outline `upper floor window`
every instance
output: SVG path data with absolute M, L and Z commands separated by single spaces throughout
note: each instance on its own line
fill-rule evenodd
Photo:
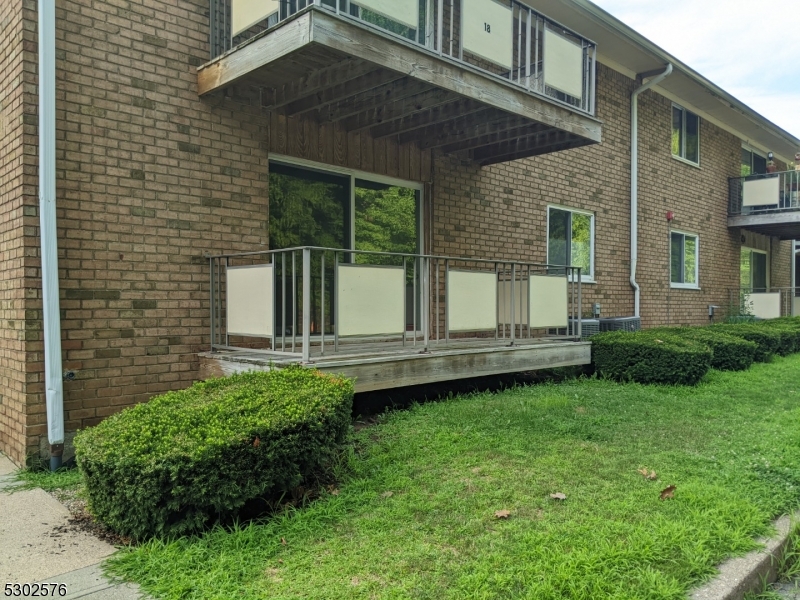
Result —
M 699 243 L 697 235 L 673 231 L 671 235 L 670 253 L 671 287 L 698 288 L 699 256 Z
M 694 164 L 699 164 L 699 132 L 700 124 L 699 117 L 695 114 L 677 105 L 673 105 L 672 110 L 672 138 L 671 145 L 672 155 L 690 162 Z
M 746 147 L 742 147 L 741 156 L 741 176 L 744 177 L 751 175 L 767 173 L 767 159 L 753 150 Z
M 594 277 L 593 253 L 594 249 L 594 214 L 586 212 L 550 206 L 548 210 L 548 255 L 547 264 L 581 267 L 581 279 L 591 281 Z

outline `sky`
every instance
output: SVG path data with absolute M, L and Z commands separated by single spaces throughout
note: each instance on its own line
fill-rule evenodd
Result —
M 746 104 L 796 137 L 800 138 L 800 0 L 591 0 L 596 4 Z

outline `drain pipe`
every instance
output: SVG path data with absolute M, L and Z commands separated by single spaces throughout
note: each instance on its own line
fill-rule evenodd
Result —
M 55 0 L 38 0 L 39 110 L 39 201 L 43 319 L 46 398 L 48 441 L 50 445 L 50 469 L 54 471 L 61 467 L 64 443 L 64 420 L 58 268 L 56 215 L 56 116 L 55 95 L 56 91 L 55 10 Z
M 631 246 L 630 283 L 635 293 L 635 317 L 640 317 L 640 288 L 636 280 L 638 257 L 638 98 L 640 94 L 650 89 L 668 77 L 673 72 L 673 65 L 669 63 L 664 71 L 655 73 L 649 72 L 642 75 L 643 79 L 649 76 L 657 75 L 645 84 L 636 89 L 632 94 L 631 101 L 631 225 Z

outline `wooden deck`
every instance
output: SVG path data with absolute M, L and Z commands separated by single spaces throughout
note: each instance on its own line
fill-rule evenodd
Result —
M 505 345 L 492 339 L 476 339 L 472 338 L 432 344 L 426 353 L 420 344 L 415 350 L 408 341 L 404 347 L 400 342 L 383 341 L 344 345 L 337 354 L 330 352 L 320 357 L 318 347 L 309 365 L 326 372 L 343 374 L 356 379 L 356 392 L 362 392 L 491 375 L 588 364 L 591 359 L 591 343 L 559 339 L 522 339 L 512 345 Z M 235 350 L 200 353 L 200 374 L 203 379 L 228 375 L 239 372 L 279 368 L 303 362 L 296 355 L 258 350 Z

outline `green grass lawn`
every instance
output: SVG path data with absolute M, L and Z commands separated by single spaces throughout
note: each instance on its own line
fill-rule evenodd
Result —
M 118 554 L 110 563 L 112 573 L 137 582 L 158 599 L 336 599 L 340 598 L 447 599 L 682 598 L 692 585 L 712 575 L 717 562 L 756 547 L 753 537 L 768 532 L 772 517 L 796 508 L 800 497 L 800 354 L 737 373 L 714 372 L 697 388 L 651 387 L 592 380 L 537 386 L 456 398 L 393 413 L 376 426 L 361 431 L 338 492 L 262 523 L 169 542 L 153 541 Z M 670 485 L 677 486 L 674 499 L 660 500 L 660 491 Z M 641 467 L 656 471 L 658 479 L 650 482 L 638 472 Z M 508 520 L 494 517 L 500 509 L 511 512 Z M 565 493 L 565 501 L 551 499 L 550 493 Z

